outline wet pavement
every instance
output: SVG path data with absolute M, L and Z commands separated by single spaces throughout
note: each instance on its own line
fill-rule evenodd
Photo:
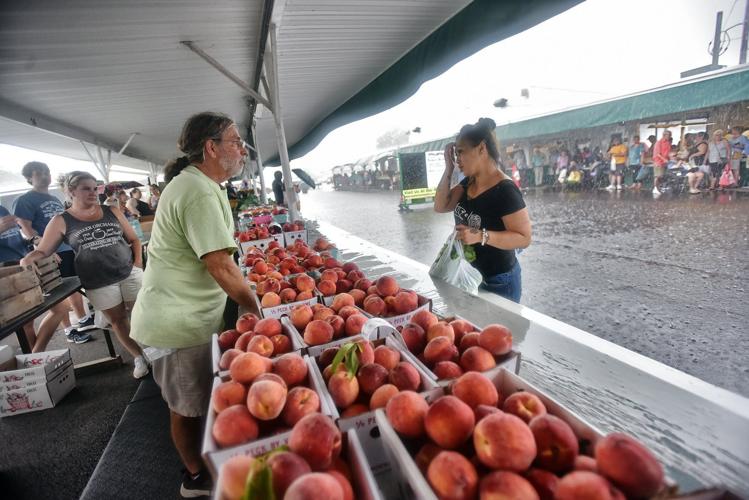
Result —
M 651 193 L 567 193 L 532 191 L 525 195 L 534 228 L 533 244 L 519 256 L 523 272 L 522 304 L 593 334 L 719 386 L 749 396 L 749 329 L 746 287 L 749 283 L 749 195 L 718 193 L 687 197 L 664 195 L 655 200 Z M 397 212 L 398 193 L 384 192 L 361 193 L 349 192 L 313 191 L 302 196 L 302 212 L 306 218 L 323 220 L 375 244 L 429 266 L 453 226 L 451 214 L 436 214 L 427 206 L 406 214 Z

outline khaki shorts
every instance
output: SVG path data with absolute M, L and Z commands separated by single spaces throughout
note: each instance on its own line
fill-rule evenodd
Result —
M 122 303 L 134 303 L 141 286 L 143 274 L 143 270 L 134 265 L 129 276 L 120 282 L 110 285 L 94 289 L 86 289 L 86 295 L 89 300 L 95 309 L 99 311 L 105 311 L 114 307 Z
M 665 175 L 666 168 L 664 167 L 654 166 L 653 169 L 654 177 L 661 177 Z
M 199 417 L 205 414 L 209 405 L 212 383 L 211 344 L 207 343 L 200 346 L 178 349 L 174 352 L 153 361 L 152 366 L 153 378 L 161 389 L 161 394 L 171 411 L 184 417 Z

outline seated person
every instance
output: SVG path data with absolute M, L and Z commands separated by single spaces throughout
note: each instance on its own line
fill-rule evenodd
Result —
M 556 184 L 559 185 L 563 185 L 566 179 L 568 171 L 566 167 L 561 167 L 558 171 L 557 181 Z
M 582 179 L 582 173 L 578 168 L 576 162 L 571 162 L 570 170 L 565 181 L 566 185 L 575 186 L 580 184 Z

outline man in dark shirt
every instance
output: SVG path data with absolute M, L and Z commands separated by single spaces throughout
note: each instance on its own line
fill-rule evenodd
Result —
M 284 187 L 283 183 L 282 174 L 279 170 L 274 173 L 274 180 L 272 184 L 272 187 L 277 205 L 285 206 L 284 197 Z

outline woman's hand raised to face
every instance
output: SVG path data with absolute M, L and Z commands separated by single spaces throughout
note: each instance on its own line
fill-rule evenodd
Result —
M 456 166 L 455 161 L 455 146 L 456 146 L 454 142 L 450 142 L 444 149 L 444 156 L 446 167 L 446 171 L 451 174 Z

